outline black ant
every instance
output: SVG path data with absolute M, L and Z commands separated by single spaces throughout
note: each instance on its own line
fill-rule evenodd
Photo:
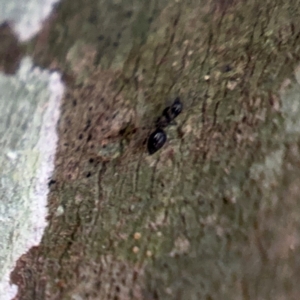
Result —
M 167 139 L 167 138 L 166 134 L 162 128 L 164 128 L 168 126 L 169 125 L 173 125 L 177 123 L 174 120 L 181 112 L 183 108 L 183 104 L 181 102 L 179 97 L 177 97 L 174 101 L 172 105 L 165 108 L 162 113 L 162 116 L 157 119 L 156 124 L 156 130 L 149 136 L 147 148 L 148 148 L 148 152 L 150 155 L 154 153 L 160 149 L 165 143 Z

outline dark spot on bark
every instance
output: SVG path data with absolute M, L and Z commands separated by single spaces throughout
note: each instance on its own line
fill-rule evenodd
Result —
M 119 131 L 119 135 L 121 135 L 121 136 L 125 134 L 126 130 L 126 128 L 124 128 Z
M 83 130 L 85 131 L 89 128 L 91 124 L 91 120 L 87 120 L 85 129 Z
M 83 134 L 81 134 L 83 133 L 79 134 L 78 139 L 81 140 L 83 138 Z
M 92 139 L 92 135 L 90 133 L 87 138 L 87 142 L 88 142 Z
M 232 68 L 230 65 L 225 65 L 223 68 L 223 72 L 226 72 L 224 73 L 229 72 L 233 69 Z
M 103 35 L 99 35 L 98 38 L 99 42 L 100 41 L 104 40 L 104 36 Z
M 129 18 L 132 16 L 133 12 L 131 11 L 127 11 L 126 13 L 126 17 Z
M 90 23 L 95 24 L 97 21 L 97 17 L 96 13 L 92 13 L 89 18 L 90 19 L 88 19 Z
M 117 35 L 117 38 L 120 39 L 122 35 L 120 31 Z
M 14 74 L 17 70 L 18 69 L 22 54 L 22 50 L 17 38 L 15 35 L 8 22 L 3 22 L 5 23 L 0 24 L 0 39 L 1 43 L 0 54 L 0 69 L 4 71 L 7 74 Z
M 148 23 L 152 23 L 153 19 L 153 17 L 149 17 L 151 18 L 148 18 Z
M 75 107 L 77 105 L 77 101 L 75 100 L 73 100 L 73 106 Z
M 92 159 L 91 157 L 89 160 L 89 163 L 93 163 L 94 161 L 93 157 Z
M 157 291 L 155 290 L 153 293 L 153 299 L 158 300 L 159 298 Z
M 118 42 L 114 42 L 113 45 L 114 47 L 118 47 L 119 43 Z
M 99 290 L 101 287 L 101 281 L 97 281 L 95 284 L 95 287 Z
M 91 172 L 89 172 L 86 174 L 86 178 L 89 178 L 91 176 Z
M 57 180 L 52 179 L 48 182 L 48 185 L 49 187 L 57 182 L 55 181 Z

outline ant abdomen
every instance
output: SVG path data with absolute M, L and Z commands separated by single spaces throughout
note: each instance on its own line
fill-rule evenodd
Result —
M 167 139 L 167 137 L 165 133 L 161 128 L 157 128 L 149 137 L 147 146 L 148 150 L 148 152 L 150 155 L 154 153 L 160 149 L 165 143 Z

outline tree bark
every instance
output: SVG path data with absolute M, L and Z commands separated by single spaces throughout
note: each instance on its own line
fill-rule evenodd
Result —
M 299 96 L 298 70 L 300 33 L 298 1 L 213 1 L 119 1 L 63 1 L 46 23 L 43 30 L 27 47 L 27 52 L 32 55 L 38 65 L 63 72 L 66 90 L 61 111 L 55 173 L 50 186 L 48 225 L 41 244 L 20 258 L 11 280 L 19 286 L 18 299 L 99 299 L 104 300 L 155 299 L 299 299 L 300 292 L 299 233 L 300 224 L 299 187 Z M 163 148 L 151 156 L 146 153 L 145 141 L 154 128 L 154 122 L 164 109 L 176 96 L 180 96 L 184 105 L 176 125 L 166 128 L 168 139 Z

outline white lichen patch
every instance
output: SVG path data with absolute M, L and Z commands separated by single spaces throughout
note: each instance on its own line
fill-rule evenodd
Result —
M 0 0 L 0 23 L 7 21 L 11 23 L 16 33 L 21 41 L 26 41 L 33 37 L 41 28 L 44 21 L 49 15 L 52 11 L 53 7 L 59 0 L 46 0 L 42 1 L 38 0 L 16 0 L 10 1 L 4 0 Z
M 278 186 L 281 178 L 282 168 L 284 156 L 284 147 L 270 153 L 266 156 L 264 161 L 260 163 L 255 163 L 251 166 L 250 171 L 250 175 L 251 179 L 255 180 L 260 186 L 263 194 L 266 201 L 261 201 L 261 208 L 263 209 L 267 207 L 274 207 L 278 204 L 278 199 L 277 195 L 273 193 L 274 189 Z
M 284 119 L 281 136 L 284 140 L 286 142 L 292 141 L 293 142 L 298 140 L 300 136 L 300 68 L 298 65 L 294 71 L 295 80 L 288 79 L 284 80 L 279 91 L 281 103 L 281 112 Z M 285 154 L 285 147 L 284 143 L 278 144 L 278 149 L 271 152 L 266 156 L 263 162 L 253 164 L 250 169 L 250 177 L 259 183 L 262 188 L 264 194 L 271 202 L 266 205 L 275 205 L 279 198 L 273 193 L 274 188 L 277 186 L 282 174 L 282 167 Z M 277 104 L 277 110 L 279 110 L 280 105 Z M 298 152 L 297 148 L 294 152 Z
M 284 157 L 284 151 L 283 149 L 279 149 L 279 150 L 272 152 L 267 156 L 266 157 L 263 163 L 257 163 L 253 164 L 250 170 L 250 177 L 255 180 L 260 182 L 263 187 L 268 190 L 272 188 L 272 186 L 276 185 L 277 179 L 278 177 L 281 173 L 283 157 Z
M 285 118 L 285 129 L 287 134 L 296 135 L 298 136 L 300 133 L 300 69 L 298 66 L 295 70 L 295 78 L 298 83 L 293 83 L 289 80 L 285 80 L 280 91 L 280 96 L 282 104 L 282 111 Z
M 17 287 L 9 284 L 10 273 L 13 269 L 18 258 L 33 246 L 39 244 L 46 225 L 48 184 L 53 171 L 55 154 L 58 137 L 56 127 L 60 113 L 59 109 L 64 89 L 58 73 L 51 73 L 38 68 L 34 68 L 30 59 L 25 57 L 22 62 L 18 73 L 13 76 L 0 75 L 0 171 L 0 300 L 10 300 L 17 291 Z

